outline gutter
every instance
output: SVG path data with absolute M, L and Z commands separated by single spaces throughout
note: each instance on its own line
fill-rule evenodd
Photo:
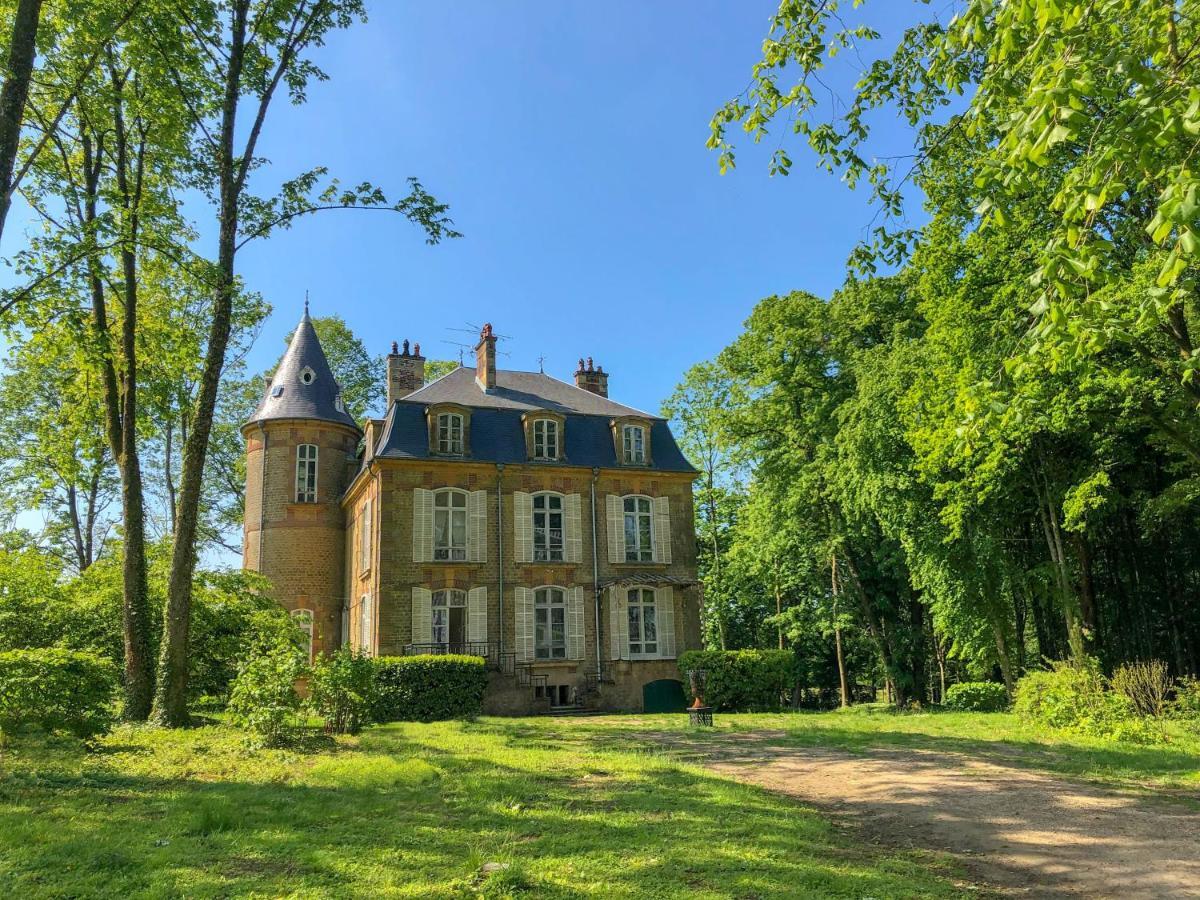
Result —
M 498 644 L 498 661 L 504 650 L 504 578 L 503 574 L 504 558 L 503 529 L 503 506 L 502 479 L 504 468 L 504 463 L 496 463 L 497 473 L 497 537 L 498 541 L 497 564 L 497 573 L 499 597 Z
M 265 500 L 269 457 L 268 452 L 268 439 L 263 422 L 260 419 L 257 423 L 262 442 L 262 460 L 260 482 L 260 510 L 257 557 L 258 573 L 263 574 L 263 555 L 265 524 Z

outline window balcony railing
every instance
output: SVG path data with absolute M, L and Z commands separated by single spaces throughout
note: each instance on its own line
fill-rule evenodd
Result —
M 404 656 L 423 655 L 465 655 L 482 657 L 490 668 L 512 676 L 515 671 L 516 655 L 514 651 L 501 651 L 499 644 L 490 642 L 467 642 L 428 643 L 416 643 L 405 645 Z

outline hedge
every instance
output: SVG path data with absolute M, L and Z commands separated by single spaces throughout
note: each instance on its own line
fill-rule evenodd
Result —
M 797 680 L 798 670 L 794 654 L 790 651 L 772 650 L 740 650 L 736 651 L 688 651 L 680 655 L 678 665 L 685 684 L 685 693 L 690 694 L 688 671 L 701 668 L 707 672 L 706 703 L 714 708 L 727 711 L 758 711 L 780 709 Z
M 112 722 L 114 695 L 118 686 L 118 671 L 111 662 L 93 653 L 55 648 L 9 650 L 0 654 L 0 730 L 8 732 L 33 725 L 47 731 L 67 731 L 81 737 L 88 737 L 106 730 Z
M 998 712 L 1007 709 L 1010 700 L 1004 685 L 993 682 L 962 682 L 950 686 L 946 691 L 944 705 L 950 709 L 969 712 Z
M 375 659 L 375 696 L 371 718 L 377 722 L 400 721 L 419 721 L 423 722 L 472 717 L 480 713 L 488 678 L 484 658 L 461 655 L 420 655 L 404 657 L 380 657 Z

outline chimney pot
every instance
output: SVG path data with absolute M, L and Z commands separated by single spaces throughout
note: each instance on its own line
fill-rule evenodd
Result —
M 391 354 L 398 354 L 398 348 L 397 344 L 394 340 L 391 345 Z

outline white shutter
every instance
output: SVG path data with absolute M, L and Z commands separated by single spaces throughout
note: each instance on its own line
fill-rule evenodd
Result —
M 471 492 L 468 496 L 468 561 L 473 562 L 487 562 L 487 490 L 479 490 Z
M 534 592 L 530 589 L 522 587 L 514 588 L 515 600 L 516 624 L 516 649 L 518 662 L 532 662 L 534 658 Z
M 663 658 L 671 659 L 676 658 L 674 619 L 674 597 L 673 588 L 669 586 L 658 587 L 655 592 L 656 622 L 658 645 L 658 655 Z
M 618 586 L 612 586 L 609 590 L 609 615 L 610 655 L 612 659 L 629 659 L 629 653 L 627 605 L 624 590 Z
M 432 491 L 419 488 L 415 488 L 413 494 L 413 562 L 423 562 L 432 561 L 433 555 L 433 508 L 434 496 Z
M 423 587 L 413 587 L 412 592 L 412 615 L 411 642 L 415 644 L 432 644 L 432 626 L 431 617 L 432 594 L 431 590 Z
M 658 497 L 653 499 L 654 561 L 660 563 L 672 563 L 670 515 L 669 497 Z
M 360 536 L 358 572 L 367 572 L 370 568 L 370 546 L 372 526 L 372 500 L 366 499 L 361 514 L 359 537 Z
M 468 590 L 467 631 L 467 640 L 472 643 L 483 643 L 487 641 L 487 587 L 477 587 Z
M 363 595 L 360 602 L 360 622 L 359 651 L 364 654 L 371 654 L 372 646 L 372 608 L 370 595 Z
M 533 560 L 532 494 L 523 492 L 513 492 L 514 539 L 514 554 L 516 562 L 528 562 Z
M 623 498 L 619 495 L 609 494 L 607 498 L 607 520 L 609 559 L 610 563 L 624 563 L 626 550 L 625 546 Z
M 583 563 L 583 548 L 581 498 L 580 494 L 570 494 L 565 496 L 565 524 L 566 528 L 565 545 L 565 558 L 568 563 Z
M 567 590 L 567 658 L 581 660 L 585 658 L 585 624 L 583 591 L 583 587 L 575 587 Z

